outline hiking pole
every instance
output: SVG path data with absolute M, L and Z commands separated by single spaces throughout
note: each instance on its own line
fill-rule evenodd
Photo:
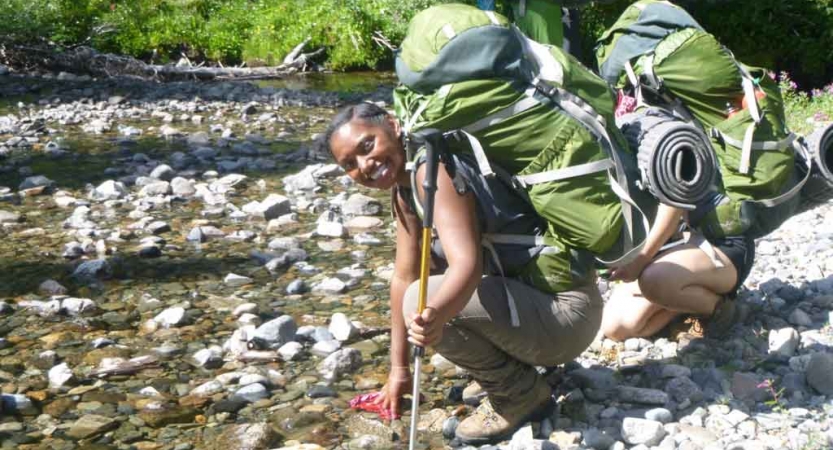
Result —
M 417 312 L 420 316 L 426 307 L 427 293 L 430 265 L 430 253 L 433 223 L 434 197 L 436 188 L 438 145 L 443 143 L 441 133 L 435 130 L 424 130 L 416 139 L 424 140 L 426 159 L 426 172 L 422 185 L 424 190 L 422 238 L 419 291 Z M 422 358 L 424 354 L 424 346 L 414 346 L 414 369 L 412 399 L 411 422 L 409 441 L 409 450 L 414 450 L 416 438 L 420 392 L 419 384 Z

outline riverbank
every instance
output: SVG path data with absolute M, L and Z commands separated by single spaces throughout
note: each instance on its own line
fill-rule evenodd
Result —
M 387 280 L 391 272 L 393 230 L 387 198 L 357 186 L 311 144 L 338 105 L 363 99 L 390 105 L 391 84 L 384 81 L 350 92 L 318 91 L 244 82 L 163 84 L 120 80 L 92 80 L 65 75 L 42 77 L 0 76 L 0 256 L 0 379 L 3 385 L 0 440 L 5 448 L 52 449 L 390 448 L 402 447 L 408 417 L 388 425 L 348 407 L 354 395 L 378 389 L 385 380 L 387 364 Z M 688 335 L 616 343 L 599 338 L 576 362 L 549 372 L 560 405 L 554 416 L 523 428 L 502 448 L 695 449 L 825 449 L 833 442 L 833 317 L 833 206 L 825 205 L 795 217 L 757 244 L 758 260 L 739 297 L 752 311 L 727 339 L 716 341 Z M 469 379 L 450 363 L 434 355 L 425 369 L 425 403 L 421 412 L 421 448 L 439 448 L 466 408 L 461 394 Z

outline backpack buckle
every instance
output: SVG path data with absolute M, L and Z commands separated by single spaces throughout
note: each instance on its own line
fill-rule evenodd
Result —
M 553 93 L 556 91 L 556 87 L 548 85 L 542 81 L 539 77 L 535 77 L 531 83 L 531 84 L 535 89 L 543 94 L 548 97 L 552 97 Z

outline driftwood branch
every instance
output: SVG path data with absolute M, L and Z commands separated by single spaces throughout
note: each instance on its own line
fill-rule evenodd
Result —
M 104 53 L 100 53 L 87 45 L 61 51 L 54 47 L 42 46 L 0 45 L 0 63 L 28 69 L 35 68 L 107 77 L 120 76 L 151 78 L 166 80 L 189 79 L 212 80 L 235 79 L 279 78 L 286 75 L 307 69 L 313 58 L 323 53 L 323 48 L 309 53 L 301 53 L 308 42 L 308 38 L 291 51 L 280 65 L 268 67 L 216 67 L 194 66 L 187 59 L 185 64 L 148 64 L 131 57 Z

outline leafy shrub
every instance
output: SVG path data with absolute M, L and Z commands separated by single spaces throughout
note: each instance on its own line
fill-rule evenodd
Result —
M 100 50 L 143 57 L 156 53 L 158 62 L 176 58 L 182 53 L 197 59 L 203 58 L 234 64 L 240 62 L 277 63 L 293 47 L 308 36 L 312 38 L 309 48 L 326 47 L 328 65 L 334 69 L 389 66 L 392 53 L 374 40 L 376 31 L 396 46 L 404 36 L 408 22 L 415 13 L 429 6 L 453 0 L 59 0 L 1 0 L 0 5 L 0 40 L 26 42 L 46 40 L 69 46 L 90 41 Z M 828 0 L 677 0 L 708 30 L 713 33 L 744 62 L 790 73 L 804 86 L 821 86 L 833 78 L 833 4 Z M 582 8 L 582 41 L 584 61 L 592 66 L 592 48 L 598 35 L 611 25 L 632 0 L 613 0 L 593 3 Z M 498 10 L 505 13 L 510 0 L 498 0 Z M 476 0 L 464 0 L 471 5 Z

